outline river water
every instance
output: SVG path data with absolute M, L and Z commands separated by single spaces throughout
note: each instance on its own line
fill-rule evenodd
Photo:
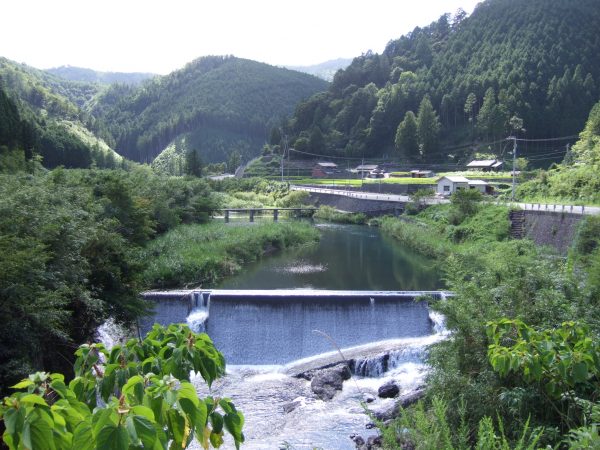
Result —
M 393 400 L 377 398 L 377 388 L 387 381 L 396 380 L 404 394 L 422 384 L 427 371 L 422 359 L 428 345 L 445 337 L 439 316 L 429 311 L 425 303 L 402 299 L 394 301 L 356 299 L 351 301 L 317 302 L 286 301 L 274 302 L 232 302 L 224 300 L 211 302 L 208 312 L 201 308 L 191 312 L 188 322 L 209 334 L 228 362 L 227 376 L 214 383 L 210 393 L 200 378 L 193 379 L 202 395 L 229 396 L 245 415 L 245 449 L 354 449 L 349 434 L 356 433 L 366 436 L 377 433 L 364 427 L 370 421 L 361 402 L 368 395 L 377 399 L 367 407 L 372 411 L 385 410 L 393 405 Z M 340 290 L 433 290 L 443 287 L 436 269 L 430 261 L 404 248 L 380 233 L 376 227 L 328 225 L 318 225 L 323 237 L 318 245 L 270 256 L 249 266 L 240 274 L 225 281 L 218 289 L 245 289 L 306 288 Z M 310 389 L 310 381 L 289 376 L 295 368 L 312 359 L 337 356 L 336 345 L 349 354 L 365 353 L 371 355 L 359 363 L 360 374 L 345 382 L 343 390 L 328 402 L 317 399 Z M 385 359 L 376 350 L 394 348 Z M 232 448 L 231 441 L 225 440 L 225 448 Z

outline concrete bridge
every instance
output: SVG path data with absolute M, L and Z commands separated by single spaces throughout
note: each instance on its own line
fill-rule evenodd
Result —
M 273 219 L 275 222 L 278 221 L 279 213 L 281 211 L 291 211 L 296 216 L 300 216 L 304 212 L 308 212 L 312 215 L 317 208 L 313 207 L 306 207 L 302 208 L 230 208 L 218 209 L 214 211 L 223 213 L 224 219 L 227 224 L 230 220 L 230 213 L 247 213 L 249 217 L 249 222 L 254 222 L 254 218 L 256 214 L 263 214 L 266 212 L 273 214 Z

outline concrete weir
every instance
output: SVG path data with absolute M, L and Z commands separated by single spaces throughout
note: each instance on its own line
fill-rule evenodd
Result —
M 362 346 L 372 343 L 400 339 L 399 346 L 405 346 L 406 339 L 432 335 L 435 327 L 426 302 L 414 302 L 417 298 L 427 296 L 437 298 L 453 295 L 445 291 L 359 291 L 299 289 L 247 290 L 215 290 L 202 290 L 147 291 L 142 294 L 145 299 L 154 302 L 155 315 L 140 323 L 141 332 L 147 332 L 155 322 L 166 324 L 187 321 L 193 331 L 206 331 L 231 364 L 257 364 L 262 365 L 285 364 L 322 354 L 317 360 L 308 360 L 288 371 L 293 372 L 301 368 L 327 365 L 332 356 L 323 354 L 332 351 L 332 342 L 343 349 L 355 348 L 348 355 L 354 358 L 358 354 L 371 355 L 380 349 Z

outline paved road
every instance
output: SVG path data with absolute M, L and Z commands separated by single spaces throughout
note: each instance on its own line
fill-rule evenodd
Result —
M 361 199 L 380 201 L 399 202 L 405 203 L 410 201 L 410 197 L 406 195 L 384 194 L 328 188 L 299 186 L 290 186 L 294 190 L 301 190 L 309 192 L 323 193 Z M 530 203 L 512 202 L 492 202 L 509 206 L 519 207 L 524 210 L 545 211 L 556 213 L 569 213 L 589 215 L 600 215 L 600 207 L 594 206 L 583 206 Z M 428 204 L 436 204 L 449 203 L 449 199 L 433 198 L 423 200 Z

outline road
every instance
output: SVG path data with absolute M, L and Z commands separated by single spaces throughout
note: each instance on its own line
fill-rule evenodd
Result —
M 323 193 L 360 199 L 380 201 L 397 202 L 405 203 L 412 201 L 408 195 L 385 194 L 327 188 L 299 186 L 291 186 L 291 189 L 319 193 Z M 490 203 L 502 204 L 509 206 L 519 207 L 524 210 L 545 211 L 555 213 L 568 213 L 590 215 L 600 215 L 600 207 L 594 206 L 566 205 L 549 204 L 495 201 Z M 441 204 L 451 202 L 447 199 L 441 198 L 430 198 L 422 200 L 427 204 Z

